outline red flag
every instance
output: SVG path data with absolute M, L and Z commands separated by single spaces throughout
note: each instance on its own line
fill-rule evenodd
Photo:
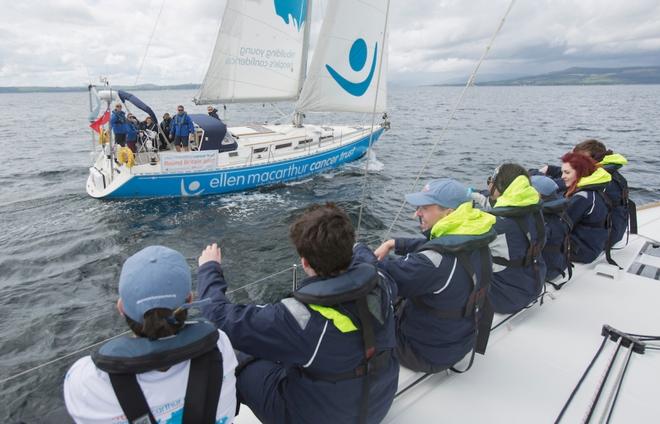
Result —
M 110 116 L 110 112 L 106 111 L 102 116 L 97 119 L 97 120 L 90 124 L 90 128 L 92 128 L 95 132 L 99 133 L 100 129 L 100 127 L 107 123 L 109 120 Z

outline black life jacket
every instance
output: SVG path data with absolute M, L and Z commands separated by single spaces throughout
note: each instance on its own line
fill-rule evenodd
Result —
M 491 255 L 489 245 L 498 235 L 492 227 L 488 232 L 480 235 L 447 235 L 430 240 L 419 248 L 418 252 L 430 250 L 443 254 L 449 254 L 454 255 L 470 277 L 472 288 L 466 304 L 461 308 L 452 310 L 432 308 L 416 297 L 411 299 L 416 306 L 434 316 L 443 319 L 461 319 L 473 316 L 476 331 L 475 344 L 468 367 L 463 371 L 452 368 L 455 372 L 461 373 L 469 370 L 472 365 L 475 353 L 484 354 L 487 346 L 494 312 L 487 298 L 488 291 L 492 277 Z M 480 255 L 481 266 L 480 275 L 482 277 L 478 279 L 471 262 L 470 257 L 473 251 L 478 251 Z
M 96 367 L 108 373 L 114 392 L 129 423 L 142 424 L 157 424 L 137 380 L 136 374 L 167 368 L 190 359 L 190 369 L 183 410 L 183 424 L 210 424 L 216 422 L 216 413 L 222 385 L 223 367 L 222 356 L 217 347 L 217 342 L 219 337 L 217 328 L 211 322 L 201 319 L 186 324 L 175 336 L 152 341 L 146 338 L 126 335 L 112 340 L 102 345 L 91 357 Z
M 541 203 L 538 204 L 519 207 L 496 207 L 489 211 L 493 215 L 512 219 L 524 234 L 527 244 L 526 254 L 523 258 L 514 260 L 507 259 L 503 257 L 493 257 L 493 263 L 506 267 L 526 267 L 531 266 L 535 273 L 537 282 L 541 290 L 544 286 L 544 282 L 540 275 L 539 262 L 542 258 L 542 252 L 545 240 L 545 226 L 541 209 Z M 534 241 L 531 236 L 530 230 L 525 218 L 530 214 L 533 216 L 536 232 L 536 240 Z
M 547 240 L 543 250 L 546 252 L 563 256 L 566 267 L 566 272 L 562 269 L 555 269 L 565 280 L 560 283 L 556 283 L 546 280 L 546 282 L 553 286 L 557 290 L 561 289 L 572 277 L 572 264 L 570 260 L 570 236 L 573 226 L 573 222 L 566 212 L 568 201 L 566 198 L 562 197 L 555 200 L 542 202 L 542 211 L 545 216 L 550 215 L 556 215 L 561 222 L 565 224 L 568 230 L 562 240 L 561 244 L 555 244 Z M 553 266 L 546 261 L 546 266 Z
M 601 197 L 607 208 L 607 215 L 605 221 L 601 224 L 607 231 L 607 238 L 605 246 L 605 255 L 608 263 L 622 269 L 611 256 L 611 252 L 613 244 L 612 237 L 612 214 L 615 206 L 614 203 L 610 197 L 605 191 L 605 184 L 598 184 L 596 185 L 584 186 L 577 190 L 578 191 L 583 189 L 588 190 L 592 190 L 597 195 Z
M 363 343 L 364 357 L 362 364 L 353 370 L 348 372 L 335 374 L 321 374 L 301 368 L 301 372 L 314 379 L 335 382 L 359 377 L 363 378 L 360 408 L 359 423 L 365 423 L 368 415 L 370 376 L 385 368 L 389 363 L 392 354 L 391 349 L 376 354 L 376 342 L 373 319 L 375 313 L 379 315 L 380 311 L 374 311 L 369 308 L 367 297 L 371 294 L 380 289 L 381 279 L 375 266 L 367 263 L 360 263 L 351 267 L 351 271 L 343 273 L 336 277 L 311 283 L 293 292 L 293 298 L 305 304 L 332 307 L 345 303 L 354 303 L 357 307 L 358 317 L 361 323 L 360 330 Z
M 629 188 L 626 179 L 618 172 L 618 168 L 605 166 L 605 168 L 610 174 L 613 180 L 618 186 L 621 192 L 621 200 L 620 205 L 612 205 L 615 207 L 622 206 L 626 212 L 628 224 L 627 229 L 627 238 L 631 232 L 633 235 L 638 233 L 637 221 L 636 206 L 635 202 L 629 197 Z

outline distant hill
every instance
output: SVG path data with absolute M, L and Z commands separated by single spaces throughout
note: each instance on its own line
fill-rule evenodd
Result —
M 0 93 L 26 93 L 47 92 L 51 92 L 55 93 L 60 92 L 79 92 L 88 90 L 87 86 L 61 87 L 24 86 L 26 87 L 0 87 Z M 130 86 L 113 86 L 113 89 L 131 91 L 142 91 L 165 90 L 192 89 L 196 89 L 200 87 L 200 84 L 189 84 L 169 85 L 141 84 L 142 85 Z
M 565 70 L 538 75 L 497 81 L 480 82 L 475 85 L 482 86 L 543 86 L 566 85 L 603 85 L 626 84 L 660 84 L 660 67 L 634 67 L 612 68 L 586 68 L 574 67 Z

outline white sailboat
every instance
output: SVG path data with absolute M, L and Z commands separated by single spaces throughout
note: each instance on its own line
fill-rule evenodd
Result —
M 157 151 L 155 142 L 142 144 L 134 157 L 124 149 L 121 161 L 117 160 L 117 150 L 112 140 L 97 155 L 87 181 L 87 192 L 95 198 L 115 198 L 165 196 L 191 196 L 228 193 L 301 179 L 361 158 L 389 125 L 386 119 L 371 125 L 320 126 L 302 123 L 306 112 L 354 112 L 380 114 L 385 112 L 387 104 L 386 72 L 387 64 L 387 2 L 382 0 L 351 1 L 343 0 L 329 2 L 311 64 L 307 70 L 311 13 L 311 4 L 306 0 L 266 0 L 254 1 L 228 0 L 211 62 L 195 102 L 200 104 L 296 102 L 293 123 L 286 125 L 247 125 L 227 128 L 219 121 L 204 115 L 190 115 L 197 128 L 192 152 Z M 107 90 L 101 97 L 109 108 L 113 93 L 107 94 Z M 123 99 L 130 94 L 119 95 Z

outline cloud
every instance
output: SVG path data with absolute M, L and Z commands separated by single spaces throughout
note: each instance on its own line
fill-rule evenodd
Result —
M 200 0 L 193 2 L 177 2 L 158 0 L 53 0 L 46 2 L 28 0 L 3 4 L 3 18 L 0 24 L 0 85 L 84 85 L 104 74 L 115 84 L 145 83 L 174 84 L 201 81 L 213 47 L 226 1 Z M 532 2 L 517 1 L 482 68 L 483 74 L 514 74 L 539 73 L 571 66 L 609 66 L 660 65 L 660 4 L 655 0 L 608 1 L 604 0 L 536 0 Z M 389 48 L 390 80 L 411 83 L 440 82 L 466 78 L 474 67 L 509 4 L 508 0 L 417 0 L 413 1 L 391 1 Z M 312 49 L 319 31 L 324 1 L 313 6 Z M 162 4 L 163 9 L 148 50 L 147 46 Z

